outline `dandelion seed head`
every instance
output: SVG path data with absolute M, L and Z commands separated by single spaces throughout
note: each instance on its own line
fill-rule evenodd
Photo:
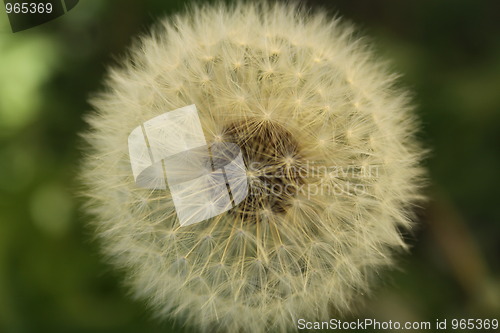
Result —
M 329 320 L 334 312 L 342 314 L 351 310 L 356 300 L 370 291 L 373 273 L 391 264 L 394 250 L 406 247 L 399 230 L 411 227 L 411 205 L 421 199 L 420 186 L 424 172 L 420 166 L 422 150 L 414 135 L 417 128 L 407 93 L 395 86 L 395 76 L 374 59 L 366 46 L 354 38 L 352 26 L 322 13 L 307 13 L 293 5 L 256 3 L 239 3 L 234 5 L 195 6 L 186 13 L 164 19 L 153 31 L 133 45 L 123 64 L 110 70 L 105 89 L 91 100 L 95 111 L 86 118 L 91 129 L 84 135 L 89 146 L 82 170 L 88 212 L 94 216 L 103 251 L 114 264 L 126 272 L 128 284 L 136 297 L 147 300 L 159 318 L 174 317 L 203 331 L 251 332 L 286 331 L 296 328 L 296 319 Z M 153 117 L 195 103 L 207 142 L 232 142 L 241 149 L 248 185 L 248 196 L 236 207 L 202 222 L 181 227 L 169 189 L 153 190 L 136 186 L 131 170 L 126 139 L 132 130 Z M 206 202 L 207 209 L 216 209 L 216 202 Z

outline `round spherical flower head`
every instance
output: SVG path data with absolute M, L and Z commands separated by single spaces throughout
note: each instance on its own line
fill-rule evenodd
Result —
M 324 320 L 349 311 L 356 299 L 368 291 L 372 273 L 391 263 L 392 251 L 406 247 L 399 231 L 411 228 L 411 208 L 419 199 L 423 172 L 419 164 L 423 152 L 415 138 L 416 125 L 406 92 L 394 87 L 395 75 L 390 73 L 353 34 L 351 26 L 321 13 L 307 13 L 293 6 L 280 4 L 268 5 L 260 3 L 195 7 L 183 14 L 165 19 L 149 34 L 132 46 L 122 65 L 110 70 L 106 90 L 92 99 L 95 110 L 87 119 L 91 129 L 84 135 L 89 144 L 82 171 L 88 211 L 93 215 L 105 254 L 127 274 L 127 282 L 136 297 L 146 299 L 159 317 L 180 320 L 201 330 L 237 332 L 284 331 L 296 328 L 298 319 Z M 128 143 L 129 134 L 141 124 L 166 112 L 195 104 L 206 143 L 228 142 L 238 145 L 243 157 L 248 193 L 240 203 L 222 213 L 197 223 L 181 227 L 170 187 L 156 189 L 137 186 L 131 168 Z M 201 188 L 185 188 L 195 201 Z M 173 133 L 182 129 L 170 128 Z

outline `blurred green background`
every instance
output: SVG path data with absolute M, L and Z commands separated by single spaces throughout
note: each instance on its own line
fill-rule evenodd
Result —
M 121 284 L 121 275 L 103 261 L 86 217 L 79 209 L 81 202 L 75 193 L 79 186 L 76 179 L 82 144 L 78 134 L 87 128 L 81 117 L 90 110 L 87 100 L 89 94 L 99 89 L 107 66 L 123 53 L 136 34 L 145 32 L 156 19 L 185 8 L 182 1 L 83 0 L 69 13 L 48 23 L 15 34 L 11 33 L 3 8 L 0 14 L 0 332 L 175 332 L 184 330 L 172 321 L 160 323 L 153 319 L 143 303 L 132 301 Z M 500 2 L 464 0 L 360 1 L 309 1 L 306 6 L 327 8 L 356 23 L 375 43 L 377 53 L 392 60 L 393 69 L 403 73 L 401 84 L 414 90 L 418 113 L 422 121 L 421 139 L 432 151 L 426 163 L 430 171 L 429 202 L 419 210 L 420 226 L 408 238 L 413 250 L 399 259 L 399 269 L 381 273 L 381 284 L 356 317 L 400 321 L 431 321 L 456 318 L 500 318 L 500 63 Z

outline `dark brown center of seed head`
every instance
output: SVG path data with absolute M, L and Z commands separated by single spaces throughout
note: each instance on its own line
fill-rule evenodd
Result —
M 270 121 L 260 121 L 252 119 L 247 119 L 225 126 L 223 133 L 223 141 L 235 143 L 240 147 L 247 170 L 248 178 L 248 195 L 240 204 L 230 211 L 240 216 L 246 221 L 258 221 L 266 212 L 283 213 L 290 205 L 290 201 L 297 193 L 303 181 L 301 177 L 303 166 L 299 152 L 299 144 L 288 130 L 281 125 Z

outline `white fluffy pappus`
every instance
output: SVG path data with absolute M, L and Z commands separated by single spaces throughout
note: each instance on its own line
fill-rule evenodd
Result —
M 392 252 L 406 246 L 398 230 L 411 228 L 412 205 L 420 200 L 423 170 L 420 166 L 423 150 L 415 138 L 416 125 L 407 93 L 394 86 L 396 76 L 375 60 L 366 45 L 354 37 L 352 26 L 321 13 L 308 13 L 292 5 L 239 3 L 235 5 L 196 6 L 185 13 L 164 19 L 152 32 L 133 45 L 122 65 L 110 70 L 105 89 L 91 100 L 95 111 L 86 118 L 91 128 L 84 136 L 88 144 L 81 173 L 87 200 L 86 210 L 93 215 L 104 253 L 118 267 L 126 272 L 128 284 L 136 297 L 146 299 L 160 318 L 172 317 L 203 331 L 252 332 L 294 330 L 300 317 L 309 320 L 327 320 L 335 313 L 346 313 L 361 294 L 369 292 L 373 273 L 392 263 Z M 155 116 L 191 104 L 197 107 L 207 142 L 227 141 L 238 144 L 242 150 L 247 170 L 249 190 L 247 198 L 235 208 L 205 221 L 184 227 L 180 226 L 169 190 L 144 189 L 136 186 L 131 170 L 127 139 L 133 129 Z

